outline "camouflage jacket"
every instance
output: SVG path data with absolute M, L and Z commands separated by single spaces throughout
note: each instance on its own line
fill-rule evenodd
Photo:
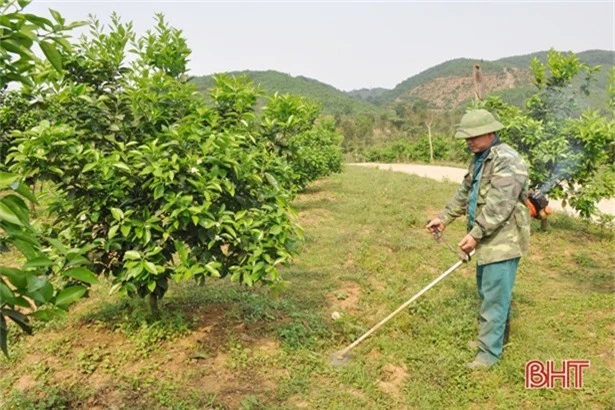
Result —
M 529 247 L 530 221 L 529 211 L 525 203 L 528 189 L 528 167 L 520 155 L 508 145 L 502 143 L 492 147 L 483 165 L 483 169 L 479 187 L 475 223 L 469 233 L 478 241 L 477 250 L 477 259 L 479 265 L 497 262 L 519 257 L 527 252 Z M 461 185 L 458 189 L 453 199 L 446 205 L 445 209 L 439 216 L 444 225 L 449 225 L 456 218 L 466 214 L 468 206 L 468 198 L 471 187 L 474 168 L 474 161 L 472 161 Z

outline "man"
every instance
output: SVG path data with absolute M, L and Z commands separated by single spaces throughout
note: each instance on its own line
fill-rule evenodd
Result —
M 489 368 L 500 359 L 503 348 L 514 282 L 519 258 L 528 251 L 530 228 L 530 215 L 525 203 L 528 187 L 528 167 L 518 153 L 508 145 L 500 142 L 496 132 L 504 127 L 486 110 L 480 109 L 469 112 L 463 116 L 454 138 L 465 138 L 468 148 L 475 154 L 468 172 L 453 198 L 439 215 L 425 226 L 432 231 L 437 228 L 442 232 L 454 219 L 467 214 L 467 234 L 458 245 L 466 254 L 477 248 L 477 287 L 481 302 L 479 321 L 478 352 L 474 361 L 467 364 L 471 369 Z

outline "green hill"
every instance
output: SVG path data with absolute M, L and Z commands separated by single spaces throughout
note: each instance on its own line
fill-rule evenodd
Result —
M 378 96 L 372 99 L 373 103 L 380 105 L 386 105 L 417 87 L 425 84 L 438 78 L 449 77 L 468 76 L 474 63 L 479 62 L 483 72 L 495 72 L 502 71 L 505 66 L 505 64 L 480 60 L 474 60 L 466 58 L 458 58 L 441 63 L 405 80 L 400 83 L 393 89 L 385 92 L 381 92 Z
M 348 92 L 352 96 L 384 107 L 396 101 L 412 100 L 418 98 L 429 101 L 438 108 L 453 108 L 468 100 L 472 92 L 472 68 L 475 63 L 480 64 L 486 91 L 490 94 L 499 94 L 507 101 L 518 104 L 534 90 L 530 80 L 529 65 L 532 58 L 536 57 L 545 62 L 548 50 L 524 55 L 507 57 L 492 61 L 464 58 L 453 59 L 432 67 L 404 80 L 391 90 L 375 89 L 366 89 Z M 603 107 L 607 100 L 606 87 L 608 76 L 608 69 L 615 65 L 615 52 L 604 50 L 588 50 L 577 54 L 582 61 L 592 65 L 601 65 L 602 69 L 598 74 L 590 89 L 591 93 L 589 98 L 585 98 L 580 101 L 580 106 Z
M 615 52 L 606 50 L 588 50 L 582 52 L 576 53 L 580 60 L 591 65 L 598 65 L 613 66 L 615 63 Z M 531 60 L 534 56 L 545 63 L 548 51 L 541 51 L 539 52 L 523 55 L 507 57 L 497 60 L 497 62 L 522 68 L 528 68 Z
M 375 113 L 383 111 L 383 109 L 372 104 L 355 98 L 332 86 L 313 79 L 302 76 L 294 76 L 271 70 L 266 71 L 246 71 L 230 72 L 227 74 L 236 75 L 245 75 L 254 81 L 254 83 L 260 85 L 266 92 L 271 93 L 277 92 L 282 93 L 287 93 L 304 96 L 318 101 L 322 106 L 323 112 L 329 114 L 353 114 L 370 112 Z M 192 80 L 204 92 L 213 86 L 213 75 L 196 77 Z
M 344 92 L 320 81 L 302 76 L 294 76 L 276 71 L 240 71 L 228 73 L 235 75 L 246 75 L 267 92 L 289 93 L 303 96 L 319 101 L 325 114 L 348 114 L 371 113 L 377 115 L 391 109 L 396 102 L 412 103 L 418 101 L 425 101 L 431 108 L 450 109 L 461 107 L 473 98 L 472 66 L 480 63 L 483 79 L 484 89 L 487 95 L 500 95 L 505 101 L 517 105 L 522 104 L 534 91 L 529 70 L 530 60 L 535 57 L 545 62 L 548 51 L 541 51 L 535 53 L 501 58 L 493 61 L 465 58 L 458 58 L 441 63 L 402 81 L 394 89 L 376 88 L 370 89 L 366 88 Z M 591 65 L 601 65 L 602 69 L 596 76 L 590 88 L 590 97 L 580 97 L 578 103 L 581 108 L 605 108 L 608 99 L 606 88 L 608 77 L 608 70 L 615 65 L 615 51 L 601 50 L 588 50 L 577 53 L 581 60 Z M 213 76 L 198 76 L 193 79 L 203 93 L 213 86 Z

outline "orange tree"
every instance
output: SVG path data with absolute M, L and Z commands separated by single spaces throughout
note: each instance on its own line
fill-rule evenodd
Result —
M 282 155 L 276 140 L 280 129 L 287 128 L 284 137 L 292 143 L 297 132 L 311 132 L 314 114 L 308 103 L 291 104 L 280 113 L 273 97 L 270 108 L 260 115 L 255 111 L 260 91 L 244 78 L 218 76 L 207 103 L 187 79 L 186 66 L 190 51 L 179 30 L 169 27 L 160 14 L 155 29 L 137 39 L 130 24 L 124 24 L 114 15 L 108 31 L 95 20 L 90 21 L 90 36 L 82 39 L 65 58 L 63 75 L 47 76 L 50 85 L 40 90 L 42 111 L 53 114 L 34 128 L 18 132 L 9 156 L 12 171 L 53 182 L 56 193 L 48 209 L 58 217 L 52 229 L 73 246 L 86 248 L 97 273 L 112 275 L 116 291 L 131 295 L 148 296 L 154 314 L 171 281 L 194 279 L 201 284 L 208 277 L 226 277 L 249 286 L 258 283 L 279 284 L 279 266 L 290 259 L 295 249 L 299 233 L 290 203 L 297 188 L 293 163 L 299 150 L 292 148 L 292 155 Z M 296 129 L 286 127 L 293 122 L 306 125 Z

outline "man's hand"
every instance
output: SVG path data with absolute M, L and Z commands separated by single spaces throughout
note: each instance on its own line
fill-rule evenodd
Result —
M 469 234 L 467 234 L 461 241 L 458 245 L 464 253 L 468 254 L 473 250 L 474 250 L 477 245 L 477 243 L 476 239 Z
M 441 232 L 445 231 L 445 226 L 441 220 L 440 218 L 436 217 L 428 222 L 428 223 L 425 227 L 432 232 L 434 231 L 434 228 L 436 228 Z

